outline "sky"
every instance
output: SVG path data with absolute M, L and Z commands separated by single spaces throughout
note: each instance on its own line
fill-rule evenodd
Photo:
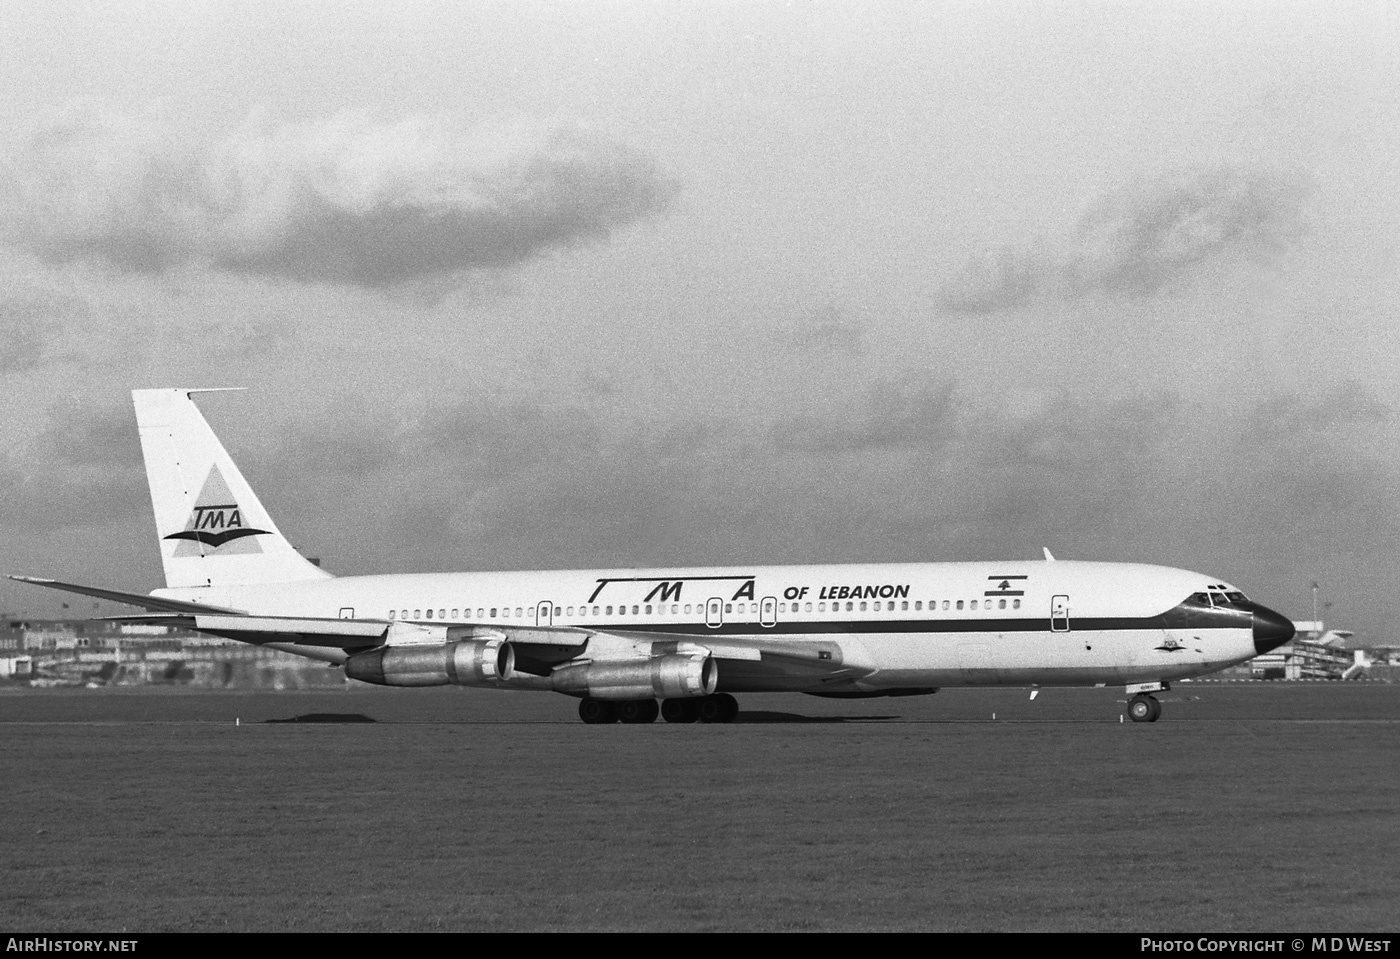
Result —
M 0 11 L 0 571 L 144 591 L 163 585 L 129 392 L 134 388 L 243 386 L 247 392 L 202 395 L 201 408 L 285 533 L 334 573 L 535 568 L 1039 558 L 1148 562 L 1202 571 L 1297 619 L 1311 618 L 1314 582 L 1328 622 L 1377 643 L 1400 639 L 1400 158 L 1400 10 L 1384 2 L 819 3 L 9 2 Z M 0 611 L 36 616 L 90 613 L 91 602 L 5 581 Z

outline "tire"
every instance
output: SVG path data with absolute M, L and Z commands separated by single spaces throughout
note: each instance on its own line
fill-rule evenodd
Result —
M 618 719 L 625 724 L 645 724 L 654 722 L 659 711 L 656 701 L 648 699 L 621 702 L 618 706 Z
M 616 703 L 590 698 L 585 698 L 580 701 L 578 710 L 581 720 L 586 724 L 608 724 L 618 721 L 618 709 Z
M 717 723 L 724 724 L 733 722 L 738 713 L 738 704 L 736 699 L 728 694 L 715 694 L 703 698 L 699 702 L 699 720 L 703 723 Z
M 1160 714 L 1160 704 L 1153 698 L 1144 694 L 1138 694 L 1129 701 L 1127 708 L 1127 714 L 1134 723 L 1154 722 Z
M 661 704 L 660 711 L 662 718 L 669 723 L 692 723 L 697 720 L 699 713 L 699 701 L 695 699 L 668 699 Z

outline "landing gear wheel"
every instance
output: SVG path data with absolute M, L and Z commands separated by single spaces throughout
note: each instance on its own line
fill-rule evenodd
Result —
M 618 708 L 616 703 L 604 700 L 585 698 L 580 701 L 578 711 L 580 717 L 585 724 L 606 724 L 616 722 L 618 718 Z
M 655 700 L 647 699 L 643 700 L 625 701 L 618 705 L 618 719 L 625 724 L 645 724 L 654 722 L 659 712 L 659 706 Z
M 669 699 L 662 702 L 660 709 L 662 718 L 669 723 L 694 723 L 699 716 L 699 701 L 695 699 Z
M 737 701 L 731 694 L 716 694 L 705 697 L 699 701 L 699 720 L 704 723 L 732 723 L 736 717 L 739 709 Z
M 1161 714 L 1161 704 L 1154 697 L 1144 694 L 1138 694 L 1129 701 L 1127 710 L 1129 718 L 1134 722 L 1144 722 L 1149 723 L 1157 721 Z

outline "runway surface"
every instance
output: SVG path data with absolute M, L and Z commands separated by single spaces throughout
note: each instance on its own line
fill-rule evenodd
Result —
M 1168 692 L 1159 724 L 1120 723 L 1122 690 L 977 691 L 949 690 L 928 698 L 847 702 L 796 696 L 744 696 L 742 721 L 729 726 L 583 726 L 565 697 L 452 689 L 250 693 L 206 690 L 84 689 L 0 693 L 8 772 L 0 781 L 7 816 L 6 869 L 0 872 L 0 912 L 9 928 L 49 931 L 266 930 L 832 930 L 1393 931 L 1397 909 L 1395 769 L 1400 767 L 1400 686 L 1195 683 Z

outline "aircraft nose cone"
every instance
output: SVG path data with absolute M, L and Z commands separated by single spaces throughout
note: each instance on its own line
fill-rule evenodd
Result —
M 1295 634 L 1293 623 L 1287 618 L 1273 611 L 1263 607 L 1255 607 L 1253 611 L 1253 635 L 1256 654 L 1266 653 L 1288 642 Z

